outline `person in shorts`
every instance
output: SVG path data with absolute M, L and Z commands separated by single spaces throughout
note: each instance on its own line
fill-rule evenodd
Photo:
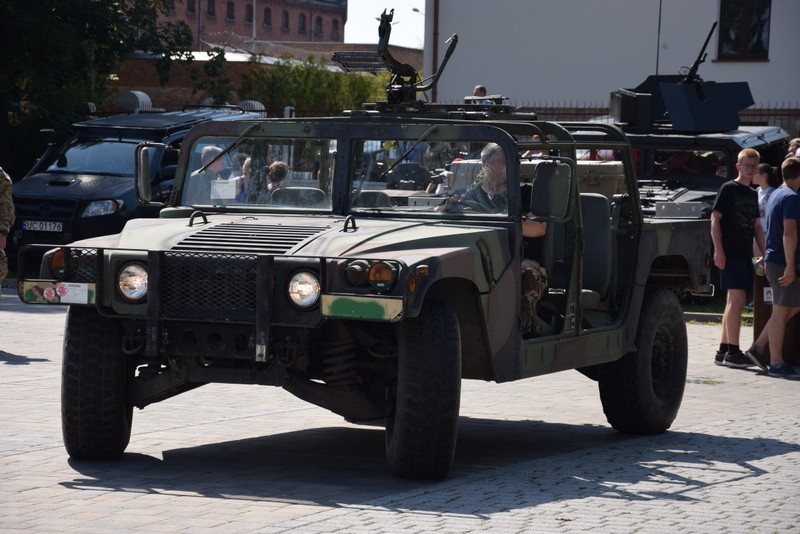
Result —
M 741 350 L 739 344 L 742 313 L 746 304 L 747 292 L 753 288 L 753 238 L 759 250 L 764 251 L 764 234 L 761 224 L 755 224 L 759 218 L 757 194 L 751 185 L 759 163 L 760 155 L 755 149 L 745 149 L 739 152 L 736 165 L 738 173 L 736 178 L 723 184 L 718 192 L 711 214 L 711 234 L 714 247 L 714 262 L 719 271 L 720 288 L 727 292 L 722 324 L 721 343 L 715 357 L 715 363 L 733 368 L 745 368 L 753 366 L 752 362 Z
M 800 379 L 800 373 L 783 360 L 783 345 L 786 323 L 800 311 L 800 281 L 798 281 L 798 266 L 800 266 L 800 251 L 798 245 L 798 229 L 800 218 L 800 196 L 796 193 L 800 187 L 800 159 L 792 157 L 784 160 L 781 168 L 784 184 L 773 192 L 768 202 L 765 221 L 766 233 L 765 273 L 772 290 L 773 301 L 771 315 L 759 337 L 746 353 L 748 358 L 767 372 L 768 376 L 789 379 Z M 765 363 L 765 348 L 768 343 L 770 350 L 769 364 Z

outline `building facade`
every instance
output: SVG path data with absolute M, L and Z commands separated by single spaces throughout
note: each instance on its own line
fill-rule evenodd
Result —
M 187 23 L 194 33 L 196 50 L 206 50 L 211 45 L 219 43 L 222 35 L 230 34 L 256 41 L 289 42 L 344 42 L 344 28 L 347 18 L 347 0 L 184 0 L 180 2 L 170 1 L 170 14 L 163 19 L 171 22 L 182 21 Z
M 479 83 L 487 86 L 489 93 L 502 94 L 518 104 L 531 106 L 607 103 L 612 90 L 635 87 L 651 74 L 684 74 L 697 57 L 714 21 L 719 22 L 710 39 L 705 62 L 699 68 L 699 76 L 707 81 L 726 82 L 748 81 L 756 107 L 797 106 L 800 71 L 798 67 L 800 0 L 557 0 L 426 0 L 424 70 L 430 74 L 441 61 L 447 46 L 444 41 L 454 33 L 459 35 L 458 46 L 437 86 L 437 99 L 444 102 L 461 101 Z

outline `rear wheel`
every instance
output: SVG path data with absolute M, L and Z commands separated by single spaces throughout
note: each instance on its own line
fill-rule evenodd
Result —
M 599 387 L 602 404 L 608 421 L 615 429 L 625 432 L 640 434 L 654 434 L 663 432 L 670 427 L 676 416 L 681 403 L 685 386 L 688 357 L 688 348 L 686 328 L 681 307 L 677 298 L 672 292 L 663 287 L 647 291 L 641 312 L 636 339 L 637 350 L 627 354 L 619 360 L 605 365 L 600 374 Z
M 386 456 L 391 470 L 397 477 L 434 480 L 444 478 L 452 465 L 455 449 L 461 390 L 461 352 L 459 324 L 453 309 L 439 301 L 425 304 L 418 318 L 405 320 L 399 327 L 398 373 L 394 406 L 387 420 L 386 433 Z
M 121 349 L 122 334 L 119 322 L 102 317 L 94 308 L 72 306 L 69 311 L 66 324 L 62 370 L 62 430 L 64 443 L 70 457 L 78 459 L 106 459 L 120 457 L 129 443 L 131 430 L 133 406 L 128 400 L 128 390 L 135 370 L 128 362 Z

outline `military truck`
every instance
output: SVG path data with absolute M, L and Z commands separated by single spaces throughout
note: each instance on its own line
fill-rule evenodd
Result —
M 622 432 L 653 434 L 668 430 L 680 407 L 686 378 L 688 339 L 677 292 L 710 292 L 707 258 L 711 247 L 707 226 L 700 220 L 652 220 L 642 214 L 628 138 L 614 126 L 594 123 L 564 124 L 540 121 L 500 104 L 440 105 L 417 98 L 437 80 L 458 39 L 455 35 L 433 81 L 420 80 L 409 66 L 396 63 L 387 50 L 392 13 L 382 13 L 378 53 L 340 53 L 334 57 L 349 69 L 388 68 L 392 73 L 386 100 L 334 117 L 209 122 L 193 127 L 184 140 L 171 197 L 163 205 L 152 200 L 148 168 L 159 143 L 142 144 L 137 150 L 137 193 L 140 204 L 160 207 L 160 218 L 130 220 L 121 233 L 48 249 L 39 277 L 18 280 L 19 297 L 29 304 L 68 305 L 63 358 L 62 395 L 63 438 L 69 456 L 80 461 L 122 456 L 130 440 L 133 411 L 212 382 L 277 386 L 350 422 L 385 426 L 386 461 L 395 476 L 436 480 L 449 474 L 456 446 L 461 386 L 464 379 L 504 382 L 574 369 L 595 380 L 610 425 Z M 494 197 L 501 207 L 494 209 L 462 197 L 484 177 L 481 160 L 464 158 L 477 146 L 503 150 L 506 189 Z M 533 310 L 535 328 L 521 332 L 523 263 L 532 260 L 545 267 L 548 282 Z M 579 151 L 610 149 L 624 154 L 610 184 L 583 179 Z M 263 191 L 264 174 L 276 160 L 289 167 L 284 187 Z M 524 237 L 522 226 L 531 221 L 548 224 L 543 237 Z M 241 171 L 211 170 L 224 158 L 245 162 Z M 578 142 L 570 131 L 595 131 L 599 141 Z M 534 381 L 530 386 L 531 403 L 537 395 Z M 203 158 L 211 149 L 219 160 Z
M 24 244 L 35 243 L 65 244 L 81 239 L 120 232 L 128 220 L 140 217 L 158 217 L 158 207 L 137 204 L 134 194 L 134 151 L 139 142 L 156 141 L 165 144 L 164 150 L 154 153 L 150 178 L 154 199 L 166 200 L 173 184 L 179 149 L 184 136 L 192 126 L 210 120 L 233 120 L 241 118 L 255 118 L 261 115 L 233 106 L 189 105 L 180 111 L 156 113 L 125 113 L 74 123 L 75 134 L 63 144 L 57 143 L 54 130 L 44 130 L 48 147 L 24 178 L 13 185 L 13 198 L 18 218 L 9 235 L 7 251 L 13 268 L 17 252 Z
M 744 148 L 752 148 L 760 152 L 762 161 L 778 167 L 782 161 L 789 134 L 779 126 L 745 126 L 740 124 L 739 112 L 752 105 L 754 101 L 747 82 L 721 82 L 705 81 L 698 76 L 699 67 L 706 59 L 706 49 L 716 27 L 715 21 L 694 63 L 683 74 L 650 76 L 635 88 L 618 90 L 611 93 L 609 122 L 613 122 L 625 132 L 633 148 L 642 207 L 646 215 L 673 217 L 709 217 L 717 191 L 724 182 L 735 178 L 738 173 L 735 167 L 738 153 Z M 613 154 L 592 152 L 591 157 L 599 159 L 615 159 Z

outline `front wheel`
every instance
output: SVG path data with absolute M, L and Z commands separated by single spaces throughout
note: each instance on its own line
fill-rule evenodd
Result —
M 134 373 L 121 349 L 122 334 L 119 322 L 102 317 L 94 308 L 72 306 L 68 312 L 65 332 L 61 392 L 63 441 L 70 457 L 77 459 L 108 459 L 121 456 L 130 441 L 133 406 L 128 400 L 128 389 Z
M 398 372 L 394 405 L 387 419 L 386 434 L 386 456 L 391 470 L 397 477 L 430 480 L 445 478 L 452 465 L 455 449 L 460 402 L 461 380 L 461 352 L 459 324 L 452 307 L 440 302 L 425 304 L 418 318 L 405 320 L 398 328 Z
M 636 340 L 637 350 L 627 354 L 620 359 L 605 365 L 600 372 L 599 387 L 602 404 L 608 421 L 615 429 L 625 432 L 639 434 L 655 434 L 663 432 L 670 427 L 678 412 L 684 392 L 688 358 L 688 346 L 686 328 L 681 307 L 677 297 L 670 291 L 664 288 L 647 290 L 641 311 Z

